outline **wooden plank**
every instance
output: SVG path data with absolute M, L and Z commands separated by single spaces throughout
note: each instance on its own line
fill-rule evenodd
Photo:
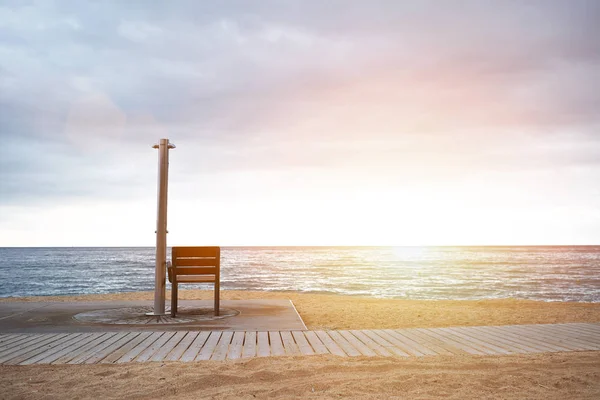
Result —
M 188 332 L 182 331 L 178 331 L 166 342 L 162 345 L 160 349 L 153 354 L 149 361 L 163 361 L 166 356 L 176 347 L 187 333 Z
M 564 329 L 579 333 L 586 333 L 594 335 L 599 335 L 600 333 L 600 332 L 593 328 L 590 328 L 588 324 L 580 323 L 564 323 L 560 324 L 552 324 L 552 326 L 556 327 L 560 327 Z
M 236 331 L 233 335 L 227 356 L 227 359 L 236 359 L 241 358 L 244 341 L 244 337 L 245 335 L 244 331 Z
M 545 342 L 565 348 L 568 350 L 596 350 L 595 346 L 591 346 L 581 343 L 570 335 L 553 331 L 546 326 L 541 327 L 529 326 L 521 326 L 520 329 L 527 332 L 534 337 Z
M 258 356 L 261 357 L 265 357 L 270 355 L 270 350 L 268 332 L 259 332 L 257 333 L 258 345 Z
M 0 345 L 0 352 L 4 350 L 5 349 L 12 348 L 20 343 L 24 343 L 37 337 L 42 335 L 26 335 L 20 334 L 18 335 L 14 335 L 10 337 L 5 338 L 5 339 Z
M 538 336 L 534 335 L 527 331 L 522 330 L 520 327 L 515 325 L 516 326 L 499 326 L 494 328 L 500 332 L 502 332 L 507 335 L 510 335 L 521 338 L 544 348 L 546 352 L 551 352 L 570 351 L 571 349 L 561 346 L 553 344 L 545 340 Z
M 385 334 L 398 341 L 398 346 L 404 346 L 408 353 L 411 353 L 417 356 L 434 355 L 439 355 L 434 350 L 427 347 L 417 341 L 410 338 L 402 334 L 400 330 L 396 331 L 391 329 L 386 329 L 382 330 L 375 330 L 379 335 L 380 331 L 382 336 Z
M 500 346 L 490 338 L 486 341 L 482 340 L 481 335 L 478 335 L 477 332 L 467 330 L 466 332 L 465 332 L 451 328 L 437 328 L 436 331 L 449 333 L 454 339 L 479 350 L 493 355 L 500 354 L 515 354 L 515 352 Z
M 482 327 L 486 332 L 512 340 L 516 342 L 526 344 L 527 346 L 535 348 L 543 352 L 549 352 L 560 351 L 553 347 L 544 344 L 539 342 L 538 340 L 527 337 L 509 330 L 505 330 L 498 326 L 491 326 L 489 327 Z
M 357 350 L 363 355 L 368 356 L 376 356 L 377 354 L 375 351 L 362 342 L 348 331 L 346 330 L 339 330 L 338 333 L 344 338 Z
M 600 335 L 600 328 L 598 325 L 587 323 L 563 323 L 561 324 L 553 324 L 553 326 L 558 326 L 568 328 L 570 328 L 579 332 L 586 332 L 595 335 Z
M 553 335 L 557 335 L 564 338 L 568 339 L 568 341 L 580 344 L 584 346 L 588 346 L 595 350 L 600 350 L 600 335 L 596 335 L 585 332 L 575 329 L 573 330 L 557 326 L 553 326 L 551 327 L 544 327 L 544 332 Z
M 20 334 L 4 334 L 0 335 L 0 349 L 5 343 L 10 342 L 16 339 L 17 339 L 21 338 L 26 335 Z
M 255 357 L 257 349 L 257 341 L 256 343 L 257 337 L 256 332 L 250 331 L 245 333 L 245 337 L 244 341 L 242 357 L 247 358 Z
M 134 338 L 123 346 L 116 350 L 111 353 L 103 359 L 102 358 L 101 363 L 114 363 L 135 348 L 141 343 L 145 341 L 147 338 L 151 336 L 152 332 L 141 332 L 138 336 Z
M 285 355 L 285 351 L 283 345 L 280 334 L 278 331 L 269 331 L 269 339 L 271 350 L 271 355 L 274 356 L 280 356 Z
M 600 333 L 600 323 L 577 323 L 577 324 L 579 327 L 591 330 L 597 333 Z M 573 325 L 575 324 L 571 324 L 569 325 Z
M 469 351 L 465 351 L 462 345 L 458 345 L 452 341 L 448 339 L 435 334 L 423 329 L 416 328 L 418 329 L 410 329 L 413 333 L 422 335 L 424 337 L 429 339 L 430 343 L 435 344 L 449 351 L 454 354 L 476 354 L 480 355 L 485 353 L 483 353 L 469 348 Z
M 511 326 L 509 329 L 511 333 L 515 333 L 534 340 L 548 346 L 553 348 L 555 352 L 556 351 L 562 351 L 581 350 L 577 346 L 573 346 L 565 344 L 558 343 L 558 342 L 548 338 L 540 332 L 533 332 L 521 326 Z M 504 327 L 500 327 L 500 329 L 507 329 Z
M 569 331 L 577 334 L 586 335 L 600 339 L 600 332 L 592 330 L 587 329 L 587 324 L 554 324 L 553 326 L 562 330 Z
M 5 335 L 1 338 L 0 343 L 0 351 L 8 347 L 12 347 L 9 344 L 15 341 L 23 340 L 24 336 L 25 335 Z
M 185 271 L 196 269 L 188 267 L 212 267 L 210 268 L 199 268 L 202 269 L 210 270 L 213 272 L 192 272 L 191 274 L 215 274 L 219 261 L 214 258 L 178 258 L 176 261 L 176 270 L 178 275 L 182 273 L 185 274 L 190 274 L 190 272 Z
M 222 334 L 212 355 L 210 359 L 216 361 L 222 361 L 226 359 L 226 356 L 233 337 L 233 331 L 226 331 L 222 333 Z
M 577 325 L 581 325 L 584 328 L 596 333 L 600 333 L 600 323 L 581 323 Z
M 527 326 L 520 328 L 530 332 L 537 337 L 543 338 L 544 341 L 559 345 L 568 349 L 581 350 L 596 350 L 600 349 L 599 345 L 586 343 L 579 340 L 571 334 L 561 333 L 549 327 L 539 327 Z
M 86 364 L 94 364 L 99 362 L 109 355 L 113 352 L 119 349 L 140 335 L 140 332 L 128 332 L 110 345 L 101 350 L 97 351 L 90 357 L 79 363 Z
M 35 348 L 28 351 L 22 352 L 15 356 L 4 362 L 4 364 L 9 365 L 16 365 L 21 363 L 41 353 L 43 353 L 72 339 L 68 334 L 63 334 L 55 337 L 44 342 Z
M 464 351 L 470 354 L 483 355 L 495 355 L 502 354 L 495 351 L 489 349 L 473 342 L 473 341 L 466 340 L 448 331 L 437 328 L 435 329 L 424 329 L 427 333 L 441 341 Z
M 98 336 L 91 333 L 86 334 L 82 334 L 73 341 L 66 342 L 64 346 L 61 346 L 55 349 L 55 351 L 50 354 L 44 353 L 24 361 L 21 365 L 27 365 L 35 363 L 38 364 L 48 364 L 57 359 L 71 353 L 81 347 L 90 342 Z
M 180 358 L 180 361 L 194 361 L 198 354 L 208 338 L 210 334 L 210 331 L 203 331 L 198 334 L 194 340 L 182 355 Z
M 21 342 L 44 336 L 44 334 L 16 334 L 6 338 L 5 339 L 0 346 L 0 349 L 13 346 L 18 343 Z
M 533 352 L 537 353 L 541 352 L 554 351 L 554 349 L 546 347 L 533 339 L 526 338 L 521 335 L 513 334 L 509 332 L 505 332 L 495 329 L 497 327 L 477 327 L 476 329 L 484 332 L 488 335 L 514 343 L 514 345 L 524 349 L 529 352 Z
M 438 341 L 434 341 L 434 339 L 412 329 L 405 329 L 401 330 L 396 330 L 395 333 L 400 334 L 412 340 L 431 351 L 432 351 L 439 355 L 447 355 L 464 354 L 464 352 L 458 349 L 448 346 L 445 344 Z
M 315 333 L 321 341 L 327 348 L 331 354 L 343 357 L 347 357 L 347 354 L 342 350 L 340 346 L 336 344 L 334 340 L 329 336 L 327 332 L 323 331 L 315 331 Z
M 164 332 L 161 336 L 148 347 L 145 349 L 134 358 L 134 361 L 139 362 L 143 362 L 147 361 L 167 342 L 175 335 L 175 332 Z
M 292 331 L 292 334 L 298 346 L 300 353 L 304 355 L 311 355 L 315 354 L 314 350 L 312 348 L 304 335 L 303 331 Z
M 347 355 L 352 356 L 362 356 L 361 352 L 354 347 L 353 347 L 351 343 L 347 340 L 337 331 L 328 331 L 329 335 L 332 339 Z
M 167 355 L 164 359 L 166 361 L 176 361 L 180 359 L 180 358 L 191 344 L 197 336 L 198 336 L 199 332 L 195 332 L 185 332 L 184 336 L 181 340 Z
M 506 338 L 507 337 L 498 336 L 490 332 L 483 330 L 478 327 L 469 327 L 469 330 L 475 332 L 483 338 L 493 340 L 497 343 L 502 343 L 506 348 L 510 349 L 516 353 L 534 353 L 542 351 L 533 347 L 528 346 L 527 344 Z M 461 329 L 460 327 L 456 329 Z
M 23 353 L 20 356 L 14 357 L 4 363 L 5 365 L 29 364 L 29 360 L 33 359 L 33 363 L 39 359 L 43 358 L 56 352 L 67 346 L 83 334 L 77 333 L 75 334 L 65 334 L 62 338 L 58 339 L 58 337 L 51 341 L 30 351 Z
M 17 343 L 12 343 L 12 346 L 30 346 L 33 344 L 51 336 L 55 336 L 59 334 L 57 333 L 51 333 L 49 334 L 38 334 L 32 335 L 27 338 L 24 340 L 20 341 Z
M 177 275 L 177 282 L 180 283 L 214 283 L 215 281 L 215 275 Z
M 378 354 L 382 356 L 390 356 L 393 354 L 385 348 L 374 341 L 366 335 L 360 330 L 350 330 L 349 332 L 355 336 L 368 347 L 373 350 Z
M 280 333 L 284 348 L 286 354 L 291 355 L 299 355 L 300 353 L 299 349 L 296 343 L 295 342 L 291 332 L 287 331 L 281 331 Z
M 31 350 L 35 348 L 38 343 L 46 341 L 52 337 L 59 335 L 57 334 L 37 334 L 39 335 L 34 335 L 11 345 L 0 351 L 0 363 L 8 360 L 10 355 L 22 350 L 27 349 Z
M 180 257 L 220 257 L 220 248 L 213 246 L 204 246 L 200 247 L 196 246 L 180 246 L 172 248 L 172 256 L 173 260 Z
M 201 275 L 210 275 L 214 277 L 218 272 L 218 268 L 214 267 L 194 267 L 188 266 L 190 267 L 178 267 L 172 272 L 176 272 L 179 281 L 180 276 L 182 279 L 188 276 Z
M 438 328 L 433 329 L 422 329 L 422 332 L 429 335 L 440 342 L 470 354 L 481 355 L 487 354 L 491 354 L 495 355 L 499 353 L 497 353 L 485 348 L 482 349 L 481 346 L 476 345 L 460 338 L 447 331 L 443 331 Z
M 586 332 L 578 331 L 574 331 L 570 333 L 572 337 L 578 340 L 582 341 L 586 343 L 592 344 L 596 346 L 600 345 L 600 334 L 595 334 Z M 558 327 L 557 330 L 559 329 Z
M 491 354 L 496 354 L 490 351 L 481 350 L 472 344 L 466 342 L 456 338 L 455 336 L 445 332 L 434 329 L 423 329 L 419 328 L 420 331 L 433 337 L 440 341 L 448 344 L 464 351 L 470 354 L 478 355 Z
M 26 335 L 28 336 L 23 335 L 19 335 L 8 340 L 0 346 L 0 357 L 17 349 L 23 347 L 27 343 L 36 339 L 40 340 L 39 335 L 34 336 Z
M 98 341 L 93 347 L 84 346 L 87 348 L 85 351 L 79 352 L 79 354 L 68 361 L 67 364 L 79 364 L 83 363 L 88 359 L 92 357 L 99 352 L 104 350 L 110 346 L 117 342 L 126 336 L 127 332 L 120 332 L 110 336 L 103 336 L 102 341 Z
M 0 359 L 4 358 L 4 357 L 21 349 L 28 347 L 27 342 L 34 341 L 44 340 L 45 336 L 40 335 L 36 335 L 36 337 L 32 337 L 28 338 L 30 340 L 25 340 L 25 338 L 19 338 L 18 343 L 5 346 L 5 347 L 0 349 Z
M 315 333 L 314 331 L 305 331 L 304 334 L 316 354 L 328 354 L 329 352 L 327 348 L 321 341 Z
M 531 338 L 522 334 L 504 330 L 498 329 L 500 327 L 482 327 L 481 330 L 484 330 L 486 333 L 500 337 L 506 340 L 510 340 L 516 343 L 522 347 L 525 345 L 529 347 L 538 350 L 535 352 L 549 352 L 560 351 L 555 348 L 547 344 L 541 342 L 535 338 Z
M 33 351 L 48 344 L 54 341 L 59 340 L 68 334 L 51 334 L 49 335 L 41 335 L 33 341 L 28 342 L 21 346 L 18 346 L 3 353 L 0 357 L 0 363 L 5 363 L 10 360 L 14 358 Z
M 114 362 L 121 363 L 130 362 L 141 353 L 145 350 L 152 344 L 158 340 L 165 332 L 153 332 L 141 342 L 129 350 L 125 353 L 119 358 Z
M 572 327 L 566 328 L 559 326 L 544 326 L 542 329 L 544 333 L 552 335 L 556 335 L 559 337 L 566 338 L 570 341 L 573 341 L 582 345 L 596 347 L 600 345 L 600 335 L 596 335 L 585 332 Z
M 462 334 L 468 339 L 469 337 L 473 338 L 477 340 L 490 349 L 499 351 L 502 350 L 507 353 L 503 354 L 517 354 L 528 353 L 528 352 L 519 347 L 505 341 L 499 339 L 484 332 L 472 328 L 475 327 L 451 327 L 446 329 L 448 329 L 458 334 Z
M 209 360 L 211 357 L 222 334 L 222 331 L 211 331 L 211 332 L 207 340 L 195 360 L 197 361 L 202 360 Z
M 392 343 L 397 347 L 403 350 L 407 353 L 414 356 L 419 357 L 431 354 L 431 355 L 435 355 L 436 353 L 403 336 L 398 334 L 394 335 L 393 334 L 397 333 L 392 330 L 371 330 L 375 333 Z
M 64 364 L 83 353 L 94 347 L 98 344 L 116 335 L 116 332 L 108 332 L 106 333 L 93 333 L 93 339 L 87 343 L 80 347 L 71 351 L 56 359 L 50 362 L 50 364 Z
M 402 357 L 409 357 L 410 355 L 401 349 L 396 347 L 390 342 L 377 335 L 373 331 L 369 330 L 361 330 L 362 333 L 367 336 L 376 343 L 392 353 Z
M 548 330 L 555 332 L 559 332 L 587 344 L 596 346 L 600 346 L 600 334 L 595 334 L 572 327 L 554 326 Z
M 40 360 L 59 352 L 65 348 L 70 346 L 74 343 L 77 343 L 83 335 L 82 333 L 77 333 L 73 334 L 69 334 L 62 342 L 56 342 L 50 343 L 46 345 L 46 349 L 31 357 L 30 357 L 23 361 L 18 363 L 20 365 L 28 365 L 37 363 Z M 12 362 L 10 361 L 6 364 L 11 364 Z

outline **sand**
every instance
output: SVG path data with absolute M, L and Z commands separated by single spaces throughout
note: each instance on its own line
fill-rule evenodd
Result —
M 434 398 L 457 399 L 600 399 L 600 355 L 595 352 L 520 356 L 488 357 L 431 357 L 419 359 L 375 358 L 343 359 L 331 356 L 258 359 L 237 362 L 155 363 L 114 365 L 0 367 L 1 399 L 53 399 L 76 398 L 125 399 L 198 399 L 202 398 L 219 399 L 293 398 L 356 399 L 430 399 Z
M 600 322 L 600 303 L 546 302 L 508 299 L 475 301 L 433 301 L 376 299 L 350 296 L 309 294 L 288 292 L 228 291 L 224 290 L 221 299 L 291 299 L 309 329 L 374 329 L 425 327 L 496 325 L 583 322 Z M 122 300 L 153 300 L 153 292 L 135 292 L 105 295 L 36 297 L 0 299 L 0 301 L 81 301 Z M 213 291 L 191 290 L 180 290 L 179 299 L 212 299 Z M 170 292 L 165 298 L 170 299 Z
M 244 399 L 265 398 L 348 398 L 365 399 L 394 398 L 426 399 L 437 398 L 464 399 L 486 398 L 495 399 L 600 399 L 600 352 L 577 352 L 529 355 L 484 357 L 468 356 L 409 358 L 342 358 L 326 356 L 268 358 L 225 362 L 121 364 L 117 365 L 0 366 L 0 399 L 78 398 Z M 266 292 L 223 291 L 222 299 L 288 298 L 292 300 L 309 329 L 383 328 L 430 327 L 570 322 L 600 322 L 600 304 L 578 303 L 552 303 L 516 300 L 455 301 L 384 300 L 345 296 Z M 2 299 L 1 301 L 83 301 L 152 299 L 152 292 L 86 296 Z M 181 299 L 211 299 L 212 291 L 181 290 Z

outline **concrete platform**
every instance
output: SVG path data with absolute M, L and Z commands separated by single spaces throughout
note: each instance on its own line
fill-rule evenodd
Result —
M 91 302 L 12 302 L 0 303 L 0 333 L 56 333 L 142 331 L 199 331 L 203 330 L 246 331 L 291 331 L 306 330 L 306 326 L 290 300 L 221 300 L 222 316 L 214 317 L 212 313 L 213 300 L 197 300 L 191 301 L 181 300 L 176 320 L 169 317 L 146 317 L 144 312 L 152 310 L 152 301 L 113 301 Z

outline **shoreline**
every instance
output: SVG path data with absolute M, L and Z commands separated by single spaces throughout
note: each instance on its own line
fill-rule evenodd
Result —
M 279 294 L 284 296 L 290 294 L 295 295 L 330 296 L 354 298 L 373 300 L 394 301 L 428 301 L 432 302 L 445 301 L 463 301 L 467 302 L 488 301 L 526 301 L 545 303 L 591 304 L 600 304 L 600 301 L 586 301 L 551 299 L 547 300 L 508 297 L 488 298 L 460 298 L 456 299 L 438 298 L 421 298 L 421 299 L 398 297 L 379 297 L 375 296 L 369 297 L 363 294 L 339 293 L 323 291 L 276 290 L 234 289 L 225 289 L 221 286 L 221 294 L 228 293 L 270 293 Z M 154 290 L 143 290 L 141 291 L 125 291 L 106 293 L 90 293 L 68 294 L 44 295 L 8 296 L 0 296 L 0 302 L 22 301 L 27 302 L 35 302 L 44 299 L 50 299 L 50 301 L 71 301 L 71 299 L 77 299 L 77 301 L 95 301 L 112 300 L 108 297 L 115 296 L 143 296 L 138 299 L 144 299 L 153 300 Z M 211 292 L 213 289 L 179 289 L 180 294 L 183 291 Z M 170 294 L 170 290 L 166 289 L 166 294 Z M 168 300 L 168 296 L 164 297 Z
M 420 300 L 386 299 L 330 294 L 314 294 L 295 292 L 251 291 L 223 290 L 221 294 L 221 300 L 260 299 L 290 299 L 309 329 L 391 329 L 400 328 L 499 325 L 507 325 L 582 322 L 600 322 L 600 303 L 564 302 L 552 302 L 510 299 L 468 300 Z M 13 298 L 0 298 L 0 303 L 13 302 L 70 302 L 126 300 L 153 300 L 153 292 L 127 292 L 123 293 L 81 295 L 71 296 L 48 296 Z M 200 300 L 211 299 L 213 295 L 212 290 L 180 290 L 179 300 Z M 170 292 L 167 291 L 166 300 L 170 299 Z

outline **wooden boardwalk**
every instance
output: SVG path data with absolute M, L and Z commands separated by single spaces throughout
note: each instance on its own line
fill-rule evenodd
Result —
M 0 334 L 0 365 L 123 363 L 127 362 L 220 360 L 275 356 L 330 354 L 342 357 L 365 356 L 410 357 L 469 354 L 474 355 L 500 355 L 551 352 L 580 351 L 600 351 L 600 324 L 586 323 L 564 324 L 402 329 L 315 331 L 272 331 L 268 332 L 236 331 L 125 332 L 30 334 Z

